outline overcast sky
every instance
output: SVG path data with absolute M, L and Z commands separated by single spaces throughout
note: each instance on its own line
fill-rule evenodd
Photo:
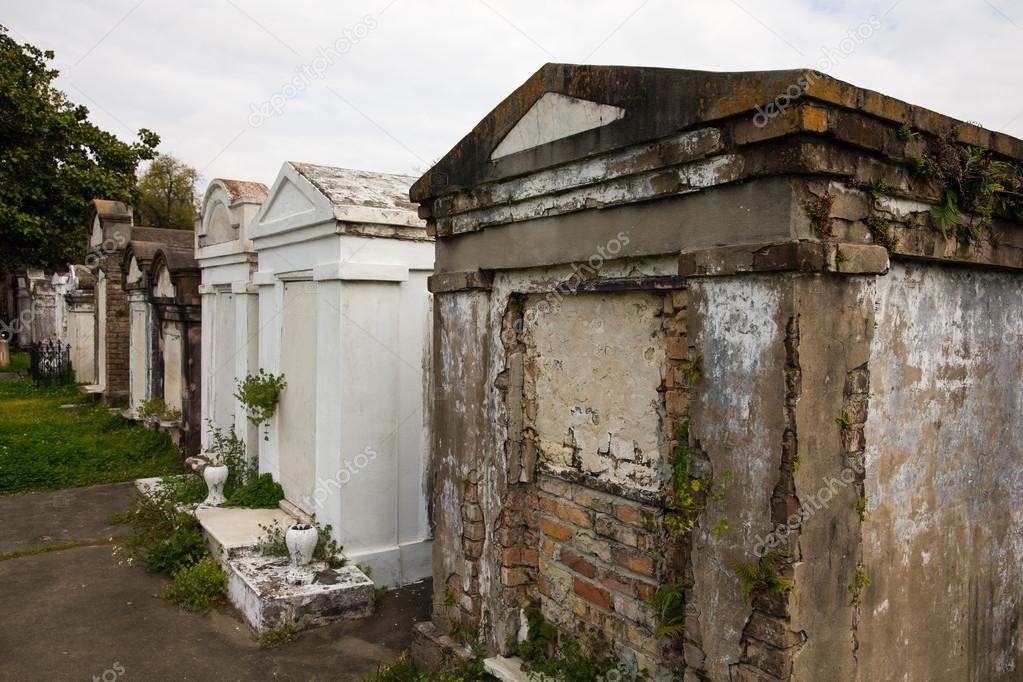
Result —
M 272 183 L 283 160 L 294 160 L 353 168 L 420 174 L 546 61 L 636 65 L 727 71 L 817 67 L 835 77 L 1023 138 L 1023 0 L 884 0 L 880 2 L 815 0 L 627 0 L 575 2 L 504 0 L 326 2 L 306 0 L 0 0 L 0 20 L 17 40 L 55 51 L 60 86 L 75 101 L 89 107 L 93 122 L 127 140 L 142 126 L 158 132 L 162 150 L 195 165 L 206 180 L 219 176 Z

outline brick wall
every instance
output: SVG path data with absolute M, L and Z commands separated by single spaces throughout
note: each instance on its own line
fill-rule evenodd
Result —
M 539 545 L 537 591 L 545 618 L 574 631 L 579 625 L 596 629 L 620 646 L 633 650 L 639 668 L 655 669 L 662 649 L 654 635 L 658 626 L 657 612 L 650 602 L 657 590 L 659 570 L 657 548 L 659 531 L 648 522 L 660 516 L 660 510 L 622 497 L 594 490 L 581 484 L 542 474 L 538 477 Z
M 124 288 L 124 277 L 120 265 L 122 252 L 107 254 L 100 262 L 99 267 L 104 271 L 106 278 L 106 372 L 105 382 L 101 377 L 101 382 L 105 383 L 105 394 L 115 402 L 127 396 L 130 382 L 130 329 L 129 318 L 126 312 L 128 308 L 127 295 Z

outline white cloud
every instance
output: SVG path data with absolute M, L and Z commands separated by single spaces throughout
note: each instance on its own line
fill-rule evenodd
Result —
M 151 128 L 163 137 L 162 149 L 201 169 L 206 178 L 221 176 L 272 182 L 282 161 L 296 160 L 395 172 L 422 172 L 546 61 L 639 65 L 712 70 L 758 70 L 815 66 L 824 48 L 837 48 L 848 32 L 875 16 L 881 27 L 828 70 L 835 77 L 1010 134 L 1023 137 L 1023 95 L 1018 67 L 1023 43 L 1023 7 L 1012 1 L 912 0 L 873 2 L 770 0 L 597 0 L 585 3 L 498 0 L 329 2 L 249 0 L 199 0 L 187 4 L 158 0 L 38 1 L 27 3 L 4 0 L 4 22 L 16 38 L 56 52 L 61 86 L 73 100 L 89 106 L 94 122 L 128 140 L 139 126 Z M 252 106 L 269 100 L 316 58 L 320 47 L 334 46 L 369 16 L 376 25 L 283 106 L 283 110 L 256 127 L 249 125 Z

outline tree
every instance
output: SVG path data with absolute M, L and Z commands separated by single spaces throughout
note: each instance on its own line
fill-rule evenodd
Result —
M 135 197 L 135 174 L 140 161 L 153 158 L 160 138 L 146 128 L 138 131 L 138 142 L 126 143 L 88 121 L 88 108 L 70 102 L 64 93 L 51 86 L 59 71 L 48 67 L 54 53 L 14 41 L 0 24 L 0 273 L 22 266 L 57 267 L 85 258 L 86 233 L 84 227 L 89 202 L 96 197 L 132 203 Z
M 199 181 L 199 174 L 195 169 L 170 155 L 159 154 L 149 165 L 138 181 L 136 209 L 137 223 L 150 226 L 164 228 L 192 229 L 194 225 L 194 215 L 198 208 L 198 199 L 196 188 Z

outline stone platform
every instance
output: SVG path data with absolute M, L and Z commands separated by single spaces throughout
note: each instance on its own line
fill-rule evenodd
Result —
M 360 569 L 351 565 L 332 570 L 322 562 L 314 562 L 304 567 L 294 568 L 287 557 L 267 557 L 251 552 L 245 552 L 229 560 L 229 598 L 252 628 L 260 634 L 287 624 L 303 629 L 370 615 L 374 609 L 374 584 Z
M 256 633 L 261 634 L 287 624 L 304 629 L 367 616 L 374 612 L 374 583 L 354 564 L 331 570 L 322 562 L 315 562 L 299 569 L 293 568 L 288 558 L 261 555 L 254 548 L 265 532 L 262 527 L 278 524 L 283 530 L 296 522 L 296 518 L 282 509 L 256 509 L 200 506 L 182 511 L 194 513 L 202 528 L 206 543 L 212 555 L 218 559 L 228 576 L 228 598 Z M 150 494 L 161 478 L 138 479 L 134 484 L 144 494 Z

